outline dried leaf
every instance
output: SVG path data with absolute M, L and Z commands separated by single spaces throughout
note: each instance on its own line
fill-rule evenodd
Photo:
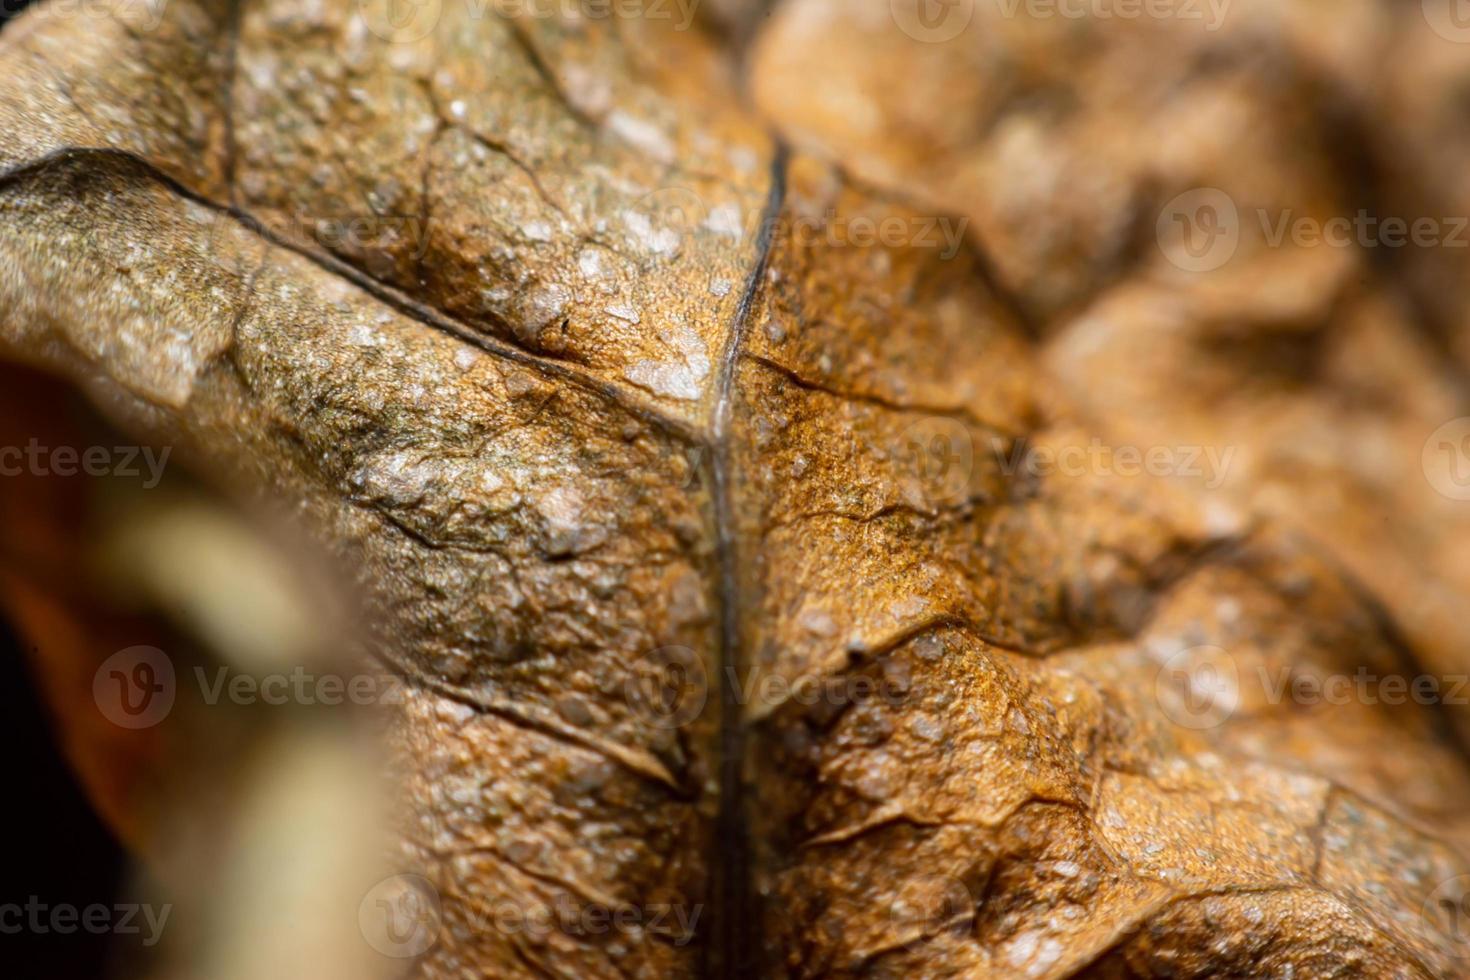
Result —
M 1312 106 L 1247 53 L 1211 64 L 1205 40 L 1174 51 L 1146 29 L 1037 35 L 1010 21 L 929 71 L 886 7 L 790 0 L 758 41 L 750 72 L 758 101 L 800 144 L 839 155 L 788 154 L 737 97 L 739 65 L 716 37 L 673 16 L 558 17 L 532 3 L 424 4 L 406 19 L 372 3 L 172 3 L 163 8 L 34 9 L 0 36 L 0 59 L 18 94 L 0 108 L 0 350 L 71 375 L 118 419 L 230 483 L 297 506 L 300 525 L 354 571 L 375 655 L 406 681 L 390 739 L 402 797 L 400 869 L 435 900 L 428 944 L 405 943 L 422 976 L 1431 976 L 1458 973 L 1470 780 L 1443 707 L 1359 697 L 1307 706 L 1281 689 L 1305 677 L 1402 677 L 1463 666 L 1464 644 L 1429 642 L 1434 612 L 1399 636 L 1411 570 L 1372 571 L 1398 530 L 1464 523 L 1464 510 L 1420 513 L 1396 476 L 1313 520 L 1317 480 L 1353 492 L 1339 448 L 1368 434 L 1396 444 L 1457 404 L 1382 282 L 1355 288 L 1356 252 L 1277 254 L 1253 237 L 1226 276 L 1193 280 L 1133 247 L 1140 213 L 1212 179 L 1243 200 L 1326 217 L 1345 199 L 1328 138 L 1295 131 Z M 1100 418 L 1127 446 L 1217 446 L 1242 412 L 1256 457 L 1220 497 L 1186 480 L 1133 477 L 1093 434 Z M 1287 443 L 1257 416 L 1299 410 L 1294 439 L 1340 420 L 1333 394 L 1362 375 L 1388 405 L 1347 419 L 1315 470 L 1271 497 L 1271 468 Z M 1223 387 L 1326 331 L 1344 360 L 1213 417 L 1205 380 Z M 1448 544 L 1423 550 L 1435 587 L 1466 584 Z M 1006 58 L 1027 65 L 1021 96 L 995 89 Z M 1252 350 L 1244 369 L 1218 365 L 1221 336 Z M 898 93 L 924 115 L 907 130 L 888 115 Z M 1354 528 L 1378 506 L 1398 522 L 1388 534 Z M 1069 174 L 1098 186 L 1060 199 L 1048 189 Z M 861 131 L 842 100 L 863 100 L 878 123 Z M 1272 292 L 1283 260 L 1301 289 Z M 970 240 L 936 204 L 973 218 Z M 1076 473 L 1030 462 L 1089 459 Z M 929 179 L 965 159 L 962 178 Z

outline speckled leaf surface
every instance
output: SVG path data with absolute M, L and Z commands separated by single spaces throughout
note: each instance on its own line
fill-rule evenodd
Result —
M 420 976 L 1448 976 L 1461 972 L 1454 911 L 1470 884 L 1465 839 L 1470 773 L 1441 706 L 1358 702 L 1305 709 L 1263 687 L 1282 672 L 1415 674 L 1416 645 L 1332 551 L 1243 488 L 1227 508 L 1184 480 L 1030 474 L 1012 463 L 1029 451 L 1089 446 L 1096 418 L 1122 426 L 1152 411 L 1119 381 L 1137 361 L 1131 329 L 1068 347 L 1071 310 L 1170 286 L 1105 243 L 1130 191 L 1090 199 L 1074 243 L 1024 232 L 1059 217 L 1000 161 L 976 166 L 953 208 L 976 216 L 970 241 L 948 251 L 912 240 L 938 216 L 903 187 L 924 150 L 842 130 L 842 112 L 812 121 L 783 71 L 883 73 L 881 57 L 830 65 L 810 37 L 782 48 L 782 32 L 850 25 L 817 0 L 781 4 L 746 67 L 762 111 L 743 107 L 740 63 L 708 19 L 545 17 L 525 4 L 436 4 L 429 26 L 346 1 L 173 3 L 74 13 L 35 8 L 0 34 L 0 61 L 14 92 L 0 107 L 0 350 L 70 375 L 125 426 L 183 448 L 193 465 L 296 507 L 303 527 L 356 570 L 377 657 L 405 679 L 389 741 L 402 798 L 400 869 L 424 875 L 442 898 L 442 930 L 414 967 Z M 1271 143 L 1256 118 L 1289 129 L 1300 104 L 1228 62 L 1177 113 L 1208 103 L 1263 141 L 1238 178 L 1310 209 L 1332 208 L 1326 149 Z M 608 933 L 496 929 L 496 908 L 563 900 L 610 909 L 683 908 L 687 915 Z M 1125 78 L 1100 91 L 1124 173 L 1149 149 L 1125 131 L 1160 119 Z M 1344 305 L 1370 350 L 1411 348 L 1370 289 Z M 1158 314 L 1214 326 L 1236 283 Z M 1312 256 L 1295 267 L 1310 282 L 1340 282 L 1353 256 Z M 677 666 L 685 681 L 672 702 L 647 696 L 648 667 Z M 1411 351 L 1368 373 L 1389 389 L 1419 376 Z M 844 167 L 780 146 L 766 117 L 802 145 L 847 156 Z M 1394 406 L 1386 426 L 1448 412 L 1445 404 Z M 1222 673 L 1224 696 L 1200 700 L 1191 683 Z M 864 244 L 849 237 L 862 227 L 910 230 Z M 1077 70 L 1108 75 L 1108 46 Z M 1282 398 L 1328 416 L 1314 392 Z

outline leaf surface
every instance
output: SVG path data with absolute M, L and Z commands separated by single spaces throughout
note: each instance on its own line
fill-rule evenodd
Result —
M 355 571 L 376 656 L 405 680 L 390 739 L 402 797 L 400 866 L 425 876 L 442 898 L 443 930 L 417 966 L 423 976 L 982 976 L 1449 975 L 1462 948 L 1439 900 L 1463 897 L 1467 771 L 1443 711 L 1362 701 L 1306 709 L 1271 692 L 1279 676 L 1417 673 L 1412 650 L 1378 600 L 1246 486 L 1228 508 L 1186 481 L 1030 472 L 1028 453 L 1090 450 L 1095 418 L 1132 422 L 1150 409 L 1112 386 L 1131 369 L 1136 332 L 1069 349 L 1065 314 L 1086 300 L 1125 320 L 1169 287 L 1107 246 L 1132 205 L 1127 192 L 1073 223 L 1018 182 L 1007 214 L 1003 158 L 946 203 L 977 216 L 974 241 L 947 252 L 918 240 L 937 209 L 891 187 L 914 176 L 917 140 L 895 160 L 803 115 L 779 32 L 840 21 L 818 0 L 785 3 L 751 64 L 758 101 L 796 139 L 815 131 L 849 166 L 786 151 L 738 96 L 738 64 L 712 35 L 662 19 L 533 17 L 522 5 L 443 4 L 384 39 L 384 10 L 345 2 L 177 3 L 158 15 L 126 3 L 102 17 L 34 9 L 0 35 L 0 60 L 19 93 L 0 108 L 0 342 L 6 354 L 69 374 L 125 426 L 181 448 L 199 469 L 298 507 L 301 527 Z M 1267 138 L 1245 179 L 1327 214 L 1326 150 L 1288 154 Z M 565 906 L 629 911 L 632 929 L 506 928 L 499 912 Z M 1292 104 L 1242 71 L 1185 97 L 1278 119 Z M 1408 345 L 1370 291 L 1362 296 L 1363 344 Z M 1304 280 L 1340 283 L 1353 257 L 1303 255 Z M 1213 293 L 1164 314 L 1212 325 Z M 1026 238 L 1032 220 L 1068 225 L 1081 239 Z M 1140 155 L 1119 144 L 1103 156 L 1127 174 Z

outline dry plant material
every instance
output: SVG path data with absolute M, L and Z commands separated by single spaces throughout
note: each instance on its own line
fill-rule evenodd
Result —
M 1248 202 L 1331 216 L 1356 193 L 1332 140 L 1309 127 L 1337 64 L 1288 19 L 1213 39 L 1160 25 L 976 32 L 935 48 L 898 31 L 887 3 L 792 0 L 778 5 L 745 66 L 758 108 L 743 109 L 733 38 L 761 5 L 722 4 L 721 18 L 549 16 L 534 3 L 426 4 L 405 22 L 374 1 L 171 3 L 29 12 L 0 34 L 0 62 L 13 92 L 0 107 L 0 350 L 75 378 L 114 418 L 232 485 L 296 504 L 301 525 L 356 572 L 377 657 L 406 681 L 390 739 L 402 794 L 400 869 L 424 875 L 441 900 L 442 929 L 415 966 L 420 976 L 1445 976 L 1460 973 L 1470 784 L 1452 710 L 1379 700 L 1303 706 L 1270 682 L 1325 675 L 1407 676 L 1465 668 L 1465 554 L 1430 532 L 1465 527 L 1467 513 L 1403 482 L 1428 434 L 1465 404 L 1441 357 L 1457 345 L 1423 327 L 1394 270 L 1365 269 L 1358 251 L 1274 253 L 1255 240 L 1221 277 L 1182 276 L 1136 236 L 1173 195 L 1213 182 Z M 1240 445 L 1249 457 L 1219 494 L 1187 480 L 1031 472 L 1031 453 L 1089 452 L 1099 431 L 1136 445 Z M 552 929 L 506 928 L 505 908 L 606 909 L 619 929 L 558 917 Z M 1331 431 L 1308 467 L 1282 464 L 1294 441 Z M 1396 448 L 1375 456 L 1338 451 L 1368 437 Z

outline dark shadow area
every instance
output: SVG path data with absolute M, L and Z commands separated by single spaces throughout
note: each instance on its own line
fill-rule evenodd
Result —
M 83 909 L 92 904 L 114 904 L 125 865 L 124 852 L 90 805 L 62 755 L 20 643 L 7 624 L 0 622 L 0 738 L 9 750 L 7 802 L 0 814 L 0 832 L 8 843 L 0 876 L 0 957 L 5 975 L 14 977 L 93 978 L 108 974 L 110 936 L 79 928 L 67 935 L 51 930 L 51 912 L 63 904 Z M 33 929 L 33 917 L 44 924 Z
M 0 29 L 2 29 L 8 21 L 20 13 L 32 0 L 0 0 Z

